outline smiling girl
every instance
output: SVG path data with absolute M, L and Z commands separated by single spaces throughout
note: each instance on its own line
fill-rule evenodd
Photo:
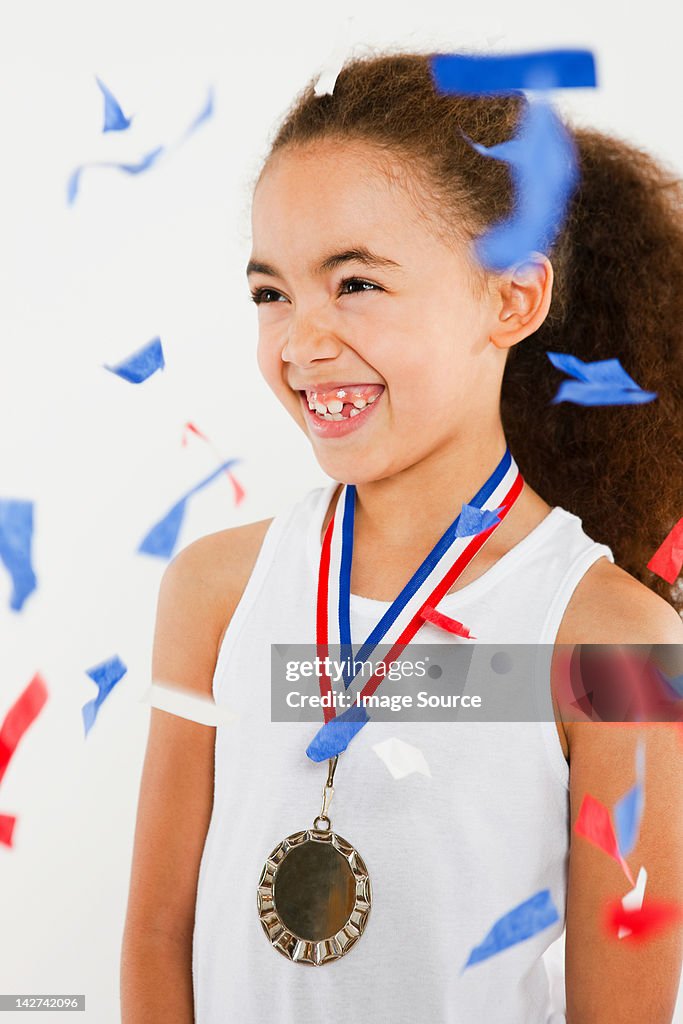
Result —
M 638 947 L 608 938 L 600 930 L 600 907 L 629 889 L 618 864 L 571 831 L 586 793 L 611 807 L 631 785 L 637 735 L 647 735 L 645 812 L 630 866 L 646 865 L 652 899 L 682 899 L 683 833 L 679 739 L 666 726 L 624 728 L 564 722 L 556 704 L 545 722 L 374 722 L 357 730 L 338 760 L 312 741 L 323 722 L 271 722 L 271 644 L 313 644 L 351 636 L 354 652 L 379 629 L 386 643 L 413 627 L 419 644 L 519 644 L 552 651 L 566 644 L 681 644 L 680 593 L 644 567 L 680 514 L 683 233 L 680 186 L 646 154 L 597 132 L 574 129 L 582 178 L 559 239 L 502 273 L 489 272 L 474 259 L 472 241 L 513 209 L 508 166 L 476 153 L 460 133 L 488 147 L 514 136 L 525 97 L 439 95 L 426 55 L 400 54 L 353 60 L 341 70 L 332 95 L 317 97 L 311 83 L 293 105 L 275 138 L 254 190 L 249 286 L 258 310 L 258 364 L 270 388 L 301 429 L 330 481 L 271 519 L 205 536 L 182 550 L 165 571 L 158 604 L 152 675 L 224 702 L 241 716 L 237 724 L 212 729 L 153 709 L 142 783 L 122 965 L 124 1024 L 390 1021 L 394 1024 L 546 1024 L 552 1013 L 543 953 L 566 927 L 567 1024 L 670 1023 L 681 962 L 680 931 L 671 930 Z M 267 859 L 284 837 L 310 828 L 329 769 L 334 780 L 333 826 L 353 848 L 352 923 L 333 939 L 307 942 L 275 921 Z M 569 352 L 587 361 L 617 357 L 640 386 L 659 395 L 647 405 L 588 408 L 550 402 L 559 381 L 545 352 Z M 467 956 L 503 914 L 546 890 L 558 913 L 544 928 L 462 972 Z M 481 536 L 453 537 L 452 529 L 465 502 L 500 516 Z M 382 743 L 396 743 L 427 767 L 393 775 Z M 473 633 L 455 636 L 419 612 L 439 585 L 438 611 Z M 549 695 L 556 658 L 538 684 Z M 295 895 L 314 900 L 305 877 Z

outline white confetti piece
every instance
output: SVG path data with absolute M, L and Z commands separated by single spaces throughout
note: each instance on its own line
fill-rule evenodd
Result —
M 326 94 L 332 95 L 337 77 L 346 59 L 349 50 L 351 25 L 354 20 L 353 16 L 348 16 L 342 24 L 337 37 L 337 41 L 332 51 L 326 61 L 314 87 L 315 95 L 319 97 Z
M 635 887 L 626 894 L 622 899 L 622 904 L 625 910 L 639 910 L 642 906 L 647 878 L 647 873 L 645 868 L 641 867 L 638 874 Z M 631 929 L 623 926 L 619 926 L 617 937 L 620 939 L 631 934 Z
M 395 737 L 373 745 L 373 749 L 386 766 L 395 779 L 402 778 L 414 772 L 418 772 L 431 778 L 431 773 L 425 757 L 420 749 Z
M 170 686 L 157 683 L 153 683 L 142 697 L 140 701 L 159 709 L 204 725 L 213 726 L 228 724 L 239 718 L 237 714 L 224 705 L 217 705 L 212 699 L 203 697 L 177 686 Z

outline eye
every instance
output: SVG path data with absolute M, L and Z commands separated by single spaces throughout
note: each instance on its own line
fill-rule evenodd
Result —
M 340 291 L 343 294 L 361 294 L 365 289 L 370 290 L 383 291 L 380 287 L 372 283 L 353 277 L 346 277 L 340 283 Z M 357 292 L 344 292 L 342 291 L 348 284 L 357 284 L 362 286 L 361 291 Z
M 284 298 L 280 293 L 273 289 L 263 287 L 251 290 L 251 298 L 253 302 L 257 304 L 266 303 L 270 303 L 270 300 L 265 298 L 266 295 L 275 295 Z

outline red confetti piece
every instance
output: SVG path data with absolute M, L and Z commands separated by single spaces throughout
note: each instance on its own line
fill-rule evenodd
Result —
M 619 863 L 626 875 L 631 885 L 635 885 L 630 869 L 619 850 L 609 811 L 605 805 L 587 793 L 582 802 L 574 828 L 577 833 L 602 850 Z
M 422 609 L 421 614 L 424 619 L 429 621 L 453 634 L 470 639 L 478 639 L 470 633 L 469 628 L 465 626 L 460 622 L 440 612 L 430 605 L 427 605 Z
M 680 574 L 683 564 L 683 519 L 681 517 L 647 564 L 648 568 L 672 585 Z
M 218 456 L 217 450 L 207 435 L 200 431 L 192 422 L 188 421 L 185 425 L 185 429 L 182 438 L 182 444 L 184 447 L 187 443 L 187 435 L 186 431 L 191 431 L 200 438 L 206 441 Z M 243 499 L 246 493 L 229 469 L 225 469 L 227 474 L 233 487 L 235 499 L 235 504 L 238 505 Z
M 0 814 L 0 843 L 10 847 L 12 846 L 12 836 L 14 827 L 16 822 L 16 818 L 8 815 Z
M 605 929 L 610 936 L 616 937 L 620 927 L 630 929 L 631 935 L 624 936 L 621 941 L 627 940 L 631 938 L 636 941 L 643 941 L 658 932 L 678 922 L 683 922 L 683 904 L 643 900 L 642 908 L 628 909 L 623 907 L 621 900 L 615 900 L 608 903 L 605 908 L 603 921 Z
M 0 782 L 21 738 L 37 716 L 47 700 L 48 693 L 45 683 L 40 674 L 37 673 L 8 712 L 0 729 Z

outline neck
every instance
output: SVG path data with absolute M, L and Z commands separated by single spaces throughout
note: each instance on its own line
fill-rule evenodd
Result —
M 481 438 L 433 452 L 429 457 L 389 477 L 356 485 L 356 499 L 354 533 L 356 541 L 362 537 L 365 544 L 378 544 L 385 548 L 401 548 L 406 544 L 413 550 L 418 546 L 431 546 L 460 512 L 464 503 L 470 502 L 498 465 L 506 450 L 506 441 L 502 427 L 485 445 Z

